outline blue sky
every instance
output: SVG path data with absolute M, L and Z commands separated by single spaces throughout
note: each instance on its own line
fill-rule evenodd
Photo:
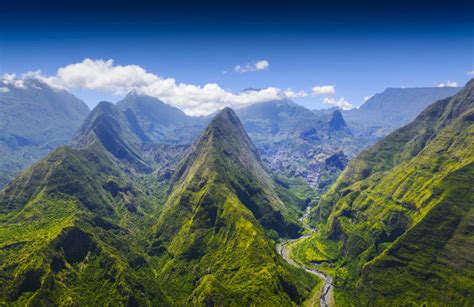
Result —
M 80 10 L 69 16 L 67 8 L 54 10 L 45 16 L 36 15 L 34 10 L 21 13 L 14 7 L 6 9 L 0 25 L 0 73 L 20 73 L 41 70 L 43 76 L 54 76 L 58 68 L 89 59 L 114 59 L 114 65 L 137 65 L 162 78 L 174 78 L 176 82 L 203 86 L 209 83 L 217 83 L 221 88 L 230 92 L 238 92 L 246 88 L 259 88 L 274 87 L 284 90 L 305 91 L 309 96 L 293 100 L 312 109 L 330 107 L 324 103 L 325 95 L 311 96 L 311 87 L 329 85 L 335 86 L 334 100 L 342 99 L 355 106 L 361 105 L 365 98 L 389 87 L 410 87 L 433 86 L 450 81 L 462 85 L 472 77 L 467 73 L 474 70 L 474 22 L 463 6 L 454 11 L 439 9 L 425 12 L 423 6 L 412 8 L 411 15 L 392 8 L 369 7 L 374 3 L 368 2 L 364 8 L 341 10 L 337 7 L 323 6 L 328 14 L 291 10 L 285 16 L 285 7 L 262 14 L 259 6 L 252 14 L 244 14 L 252 8 L 238 9 L 232 13 L 220 7 L 214 11 L 200 8 L 202 15 L 195 16 L 191 10 L 183 12 L 176 7 L 167 7 L 169 14 L 161 10 L 157 15 L 150 13 L 146 6 L 140 7 L 132 14 L 126 14 L 126 7 L 110 12 L 100 7 L 95 11 Z M 118 100 L 121 95 L 114 95 L 109 91 L 74 88 L 73 92 L 92 106 L 100 100 Z M 236 72 L 233 67 L 254 62 L 265 59 L 269 64 L 268 69 L 243 73 Z

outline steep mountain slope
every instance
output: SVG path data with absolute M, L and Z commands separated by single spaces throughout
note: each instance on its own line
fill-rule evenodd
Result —
M 474 249 L 474 192 L 472 186 L 474 179 L 474 80 L 472 80 L 456 95 L 431 105 L 410 124 L 397 130 L 352 160 L 335 184 L 323 198 L 313 213 L 313 217 L 321 230 L 312 239 L 300 245 L 298 253 L 301 260 L 320 264 L 335 275 L 337 300 L 343 304 L 423 304 L 472 305 L 474 301 L 474 263 L 472 256 Z
M 149 243 L 146 239 L 146 232 L 155 222 L 160 209 L 160 196 L 154 185 L 142 184 L 139 178 L 145 176 L 139 169 L 133 168 L 134 172 L 128 171 L 128 166 L 142 163 L 133 145 L 138 138 L 131 131 L 123 115 L 111 103 L 101 103 L 90 115 L 81 129 L 82 134 L 76 135 L 76 148 L 61 147 L 28 169 L 9 184 L 0 193 L 0 301 L 18 304 L 69 304 L 126 305 L 166 304 L 167 300 L 162 294 L 147 258 L 145 250 Z
M 35 79 L 19 80 L 0 79 L 0 86 L 0 142 L 0 187 L 5 184 L 25 167 L 36 161 L 61 144 L 66 144 L 90 111 L 84 102 L 65 91 L 53 89 L 42 82 Z
M 278 234 L 295 236 L 299 229 L 294 212 L 285 207 L 274 191 L 272 181 L 261 165 L 255 150 L 235 115 L 228 109 L 215 119 L 174 176 L 175 187 L 168 198 L 166 191 L 171 175 L 164 176 L 160 170 L 173 174 L 173 166 L 183 153 L 180 147 L 151 143 L 130 118 L 111 103 L 101 102 L 91 113 L 74 138 L 73 147 L 60 147 L 25 171 L 0 191 L 0 304 L 17 305 L 145 305 L 219 304 L 249 302 L 296 304 L 307 296 L 317 281 L 304 272 L 288 267 L 276 253 L 274 246 Z M 207 179 L 205 186 L 193 184 Z
M 365 102 L 360 108 L 347 111 L 344 111 L 344 116 L 355 130 L 367 133 L 372 133 L 376 136 L 384 136 L 396 129 L 407 124 L 413 120 L 427 107 L 431 104 L 437 101 L 451 96 L 459 92 L 460 87 L 426 87 L 424 88 L 387 88 L 384 92 L 376 94 Z
M 141 155 L 140 150 L 141 143 L 148 140 L 142 131 L 138 127 L 134 126 L 130 120 L 117 108 L 112 103 L 106 102 L 101 102 L 96 107 L 93 112 L 86 120 L 78 131 L 72 141 L 73 145 L 78 148 L 86 148 L 95 143 L 99 143 L 116 159 L 141 170 L 145 171 L 149 168 Z
M 300 303 L 315 283 L 309 276 L 290 267 L 277 255 L 272 238 L 277 238 L 277 233 L 284 236 L 296 236 L 299 228 L 275 192 L 270 178 L 262 166 L 255 149 L 234 112 L 227 107 L 215 117 L 193 147 L 191 152 L 177 173 L 174 187 L 156 227 L 156 239 L 150 249 L 150 254 L 155 255 L 162 268 L 159 272 L 167 295 L 176 299 L 178 303 L 215 305 L 241 304 L 263 304 L 290 305 Z

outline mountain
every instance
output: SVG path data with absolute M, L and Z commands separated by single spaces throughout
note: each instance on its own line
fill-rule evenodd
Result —
M 458 87 L 426 87 L 422 88 L 387 88 L 384 92 L 376 94 L 367 100 L 360 108 L 347 111 L 344 111 L 344 116 L 350 123 L 354 129 L 372 133 L 376 136 L 384 136 L 396 129 L 407 124 L 413 120 L 427 107 L 434 102 L 456 94 L 461 89 Z
M 315 113 L 288 100 L 279 100 L 260 103 L 238 109 L 237 113 L 252 141 L 256 146 L 265 163 L 273 172 L 299 178 L 315 187 L 319 187 L 319 178 L 325 178 L 325 186 L 340 173 L 340 169 L 332 169 L 328 171 L 321 171 L 327 169 L 322 161 L 341 151 L 351 157 L 367 144 L 362 138 L 355 140 L 339 109 L 329 113 Z M 185 115 L 182 111 L 163 102 L 156 98 L 131 92 L 121 101 L 117 105 L 140 132 L 144 141 L 166 144 L 176 144 L 187 145 L 192 144 L 210 121 L 210 117 L 193 117 Z
M 328 123 L 330 129 L 334 131 L 338 131 L 346 129 L 347 125 L 342 115 L 340 110 L 335 110 L 331 115 L 331 116 Z
M 75 131 L 81 124 L 89 112 L 87 105 L 66 91 L 54 89 L 37 79 L 13 80 L 0 79 L 0 86 L 0 142 L 0 187 L 4 185 L 25 167 L 36 161 L 58 146 L 69 142 Z
M 126 116 L 135 122 L 149 139 L 153 141 L 168 144 L 192 144 L 209 121 L 202 117 L 194 117 L 188 116 L 179 109 L 165 103 L 154 97 L 139 94 L 132 90 L 123 100 L 117 102 L 117 107 L 124 111 Z
M 324 177 L 329 181 L 340 173 L 340 170 L 332 169 L 335 173 L 325 171 L 324 161 L 335 154 L 342 153 L 348 156 L 353 156 L 368 144 L 366 139 L 362 136 L 356 139 L 351 131 L 347 126 L 341 112 L 336 109 L 329 112 L 321 112 L 311 111 L 288 100 L 282 100 L 259 103 L 242 108 L 236 111 L 250 137 L 258 149 L 264 161 L 273 172 L 290 177 L 301 178 L 313 187 L 319 187 L 320 179 Z M 340 161 L 346 161 L 346 158 Z
M 335 183 L 323 197 L 312 213 L 313 221 L 321 231 L 299 247 L 300 260 L 315 263 L 335 276 L 336 301 L 341 304 L 410 305 L 472 305 L 474 301 L 474 263 L 472 256 L 474 249 L 474 194 L 472 188 L 474 177 L 474 82 L 472 79 L 459 93 L 452 97 L 441 100 L 429 106 L 411 123 L 395 131 L 353 159 Z
M 148 243 L 144 234 L 155 223 L 161 200 L 160 191 L 155 184 L 146 183 L 147 174 L 139 171 L 131 172 L 127 170 L 127 160 L 133 165 L 138 161 L 135 144 L 138 138 L 132 134 L 126 119 L 114 105 L 105 102 L 99 104 L 91 113 L 80 130 L 82 134 L 75 135 L 75 147 L 60 147 L 25 171 L 6 186 L 0 193 L 0 289 L 0 303 L 24 305 L 54 305 L 63 304 L 134 305 L 165 304 L 169 301 L 162 293 L 157 284 L 145 250 Z M 148 181 L 152 182 L 153 176 L 149 175 Z
M 272 239 L 281 236 L 296 236 L 299 229 L 296 219 L 290 215 L 275 191 L 273 183 L 263 167 L 256 151 L 235 113 L 226 107 L 212 121 L 197 141 L 176 175 L 174 187 L 156 227 L 156 238 L 149 252 L 161 258 L 160 263 L 163 268 L 159 273 L 163 278 L 163 286 L 167 295 L 175 298 L 178 303 L 197 305 L 267 304 L 288 305 L 301 303 L 315 281 L 295 270 L 278 257 Z
M 60 147 L 24 171 L 0 191 L 0 305 L 57 305 L 67 303 L 73 305 L 147 305 L 218 304 L 249 302 L 296 304 L 306 298 L 317 281 L 305 272 L 289 266 L 275 251 L 275 240 L 280 236 L 295 236 L 300 229 L 295 211 L 281 201 L 253 146 L 234 113 L 225 109 L 212 123 L 175 171 L 177 160 L 185 154 L 187 146 L 151 143 L 136 125 L 136 121 L 111 103 L 101 102 L 91 112 L 75 136 L 70 147 Z
M 87 148 L 95 143 L 99 143 L 109 153 L 118 161 L 134 166 L 144 172 L 148 167 L 144 159 L 141 155 L 140 150 L 141 143 L 148 140 L 142 131 L 133 125 L 134 121 L 129 121 L 125 114 L 115 107 L 112 103 L 104 101 L 98 104 L 91 115 L 87 118 L 73 139 L 72 144 L 78 148 Z

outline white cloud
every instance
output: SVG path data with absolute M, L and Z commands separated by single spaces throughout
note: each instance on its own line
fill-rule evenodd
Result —
M 240 73 L 252 72 L 256 71 L 260 71 L 268 69 L 270 65 L 268 61 L 266 60 L 261 60 L 254 62 L 248 63 L 242 66 L 243 65 L 237 65 L 234 67 L 234 71 Z
M 5 87 L 0 87 L 0 93 L 5 93 L 9 92 L 9 88 Z
M 2 75 L 0 82 L 1 82 L 6 85 L 10 85 L 18 88 L 22 88 L 26 85 L 24 85 L 24 80 L 18 78 L 17 79 L 15 74 L 10 74 L 6 73 Z
M 265 70 L 269 68 L 269 62 L 265 60 L 262 60 L 255 63 L 255 68 L 258 70 Z
M 312 87 L 312 94 L 313 96 L 322 95 L 335 95 L 335 86 L 333 85 L 324 85 L 322 86 L 316 86 Z
M 346 101 L 343 97 L 339 99 L 337 99 L 333 97 L 325 97 L 323 101 L 323 103 L 341 108 L 343 110 L 348 110 L 354 108 L 354 106 L 350 103 Z
M 470 71 L 469 70 L 466 74 L 469 76 L 474 76 L 474 70 Z
M 454 81 L 447 81 L 444 83 L 440 83 L 436 86 L 439 87 L 457 87 L 458 85 L 458 83 Z
M 284 90 L 272 87 L 251 91 L 245 91 L 241 93 L 233 93 L 225 90 L 215 83 L 209 83 L 202 86 L 176 82 L 174 78 L 162 78 L 136 65 L 115 65 L 113 60 L 100 60 L 86 59 L 81 62 L 68 65 L 58 69 L 56 75 L 50 76 L 44 76 L 38 71 L 22 75 L 26 77 L 34 77 L 56 88 L 69 90 L 80 89 L 94 90 L 117 95 L 123 95 L 134 89 L 139 93 L 153 96 L 179 108 L 189 115 L 207 115 L 227 106 L 232 107 L 239 107 L 255 103 L 286 98 L 294 98 L 308 96 L 304 91 L 297 92 L 290 89 Z
M 343 98 L 343 97 L 338 99 L 334 96 L 336 95 L 335 85 L 324 85 L 320 86 L 313 86 L 311 90 L 313 90 L 311 92 L 312 96 L 325 96 L 322 102 L 325 104 L 338 107 L 344 110 L 348 110 L 354 108 L 354 106 Z
M 296 91 L 296 92 L 291 89 L 286 89 L 288 90 L 283 91 L 283 93 L 286 97 L 291 99 L 295 98 L 299 98 L 306 97 L 309 95 L 304 91 Z

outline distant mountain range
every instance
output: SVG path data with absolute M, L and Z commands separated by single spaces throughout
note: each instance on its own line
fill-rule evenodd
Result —
M 429 105 L 437 101 L 451 96 L 459 92 L 461 88 L 457 87 L 425 87 L 421 88 L 389 88 L 381 93 L 376 94 L 367 100 L 360 108 L 347 111 L 344 111 L 344 117 L 353 129 L 377 136 L 384 136 L 396 129 L 412 121 Z
M 282 100 L 255 104 L 236 111 L 250 137 L 258 149 L 264 161 L 272 171 L 290 177 L 297 177 L 303 179 L 312 186 L 318 188 L 321 182 L 323 188 L 326 182 L 333 180 L 345 166 L 348 159 L 345 155 L 353 155 L 368 144 L 366 140 L 361 138 L 356 141 L 351 131 L 347 126 L 339 110 L 322 114 L 313 112 L 288 100 Z M 326 162 L 330 157 L 341 158 L 336 168 L 332 168 L 328 172 L 328 166 Z
M 144 133 L 149 141 L 157 142 L 165 144 L 192 144 L 206 126 L 210 119 L 202 117 L 194 117 L 188 116 L 182 111 L 165 103 L 154 97 L 144 95 L 140 95 L 135 92 L 131 92 L 122 100 L 117 103 L 117 107 L 124 111 L 128 118 L 136 123 Z
M 237 113 L 264 161 L 271 171 L 291 178 L 300 178 L 314 187 L 323 190 L 332 183 L 345 166 L 348 160 L 380 137 L 408 122 L 426 106 L 437 99 L 445 97 L 456 92 L 459 88 L 420 88 L 416 89 L 390 89 L 369 99 L 363 106 L 356 110 L 347 111 L 331 110 L 311 111 L 288 100 L 264 102 L 238 109 Z M 0 94 L 0 107 L 3 111 L 0 120 L 0 125 L 4 128 L 0 134 L 0 150 L 3 156 L 0 160 L 0 187 L 7 182 L 22 169 L 40 158 L 61 144 L 67 144 L 88 113 L 87 105 L 67 92 L 53 89 L 40 81 L 29 78 L 20 88 L 9 83 L 7 92 Z M 124 112 L 125 117 L 142 142 L 153 144 L 190 146 L 201 132 L 210 121 L 210 117 L 192 117 L 156 98 L 138 94 L 133 91 L 117 103 L 117 107 Z
M 68 142 L 79 127 L 89 112 L 87 105 L 82 101 L 65 91 L 53 89 L 42 82 L 35 79 L 26 79 L 17 84 L 6 83 L 0 80 L 0 85 L 3 89 L 0 94 L 0 186 L 4 185 L 25 167 L 36 161 L 60 145 Z

